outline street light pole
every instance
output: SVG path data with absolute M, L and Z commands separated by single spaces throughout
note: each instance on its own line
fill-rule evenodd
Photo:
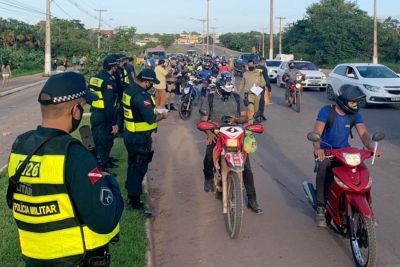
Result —
M 273 58 L 273 36 L 274 32 L 273 23 L 274 19 L 273 12 L 273 0 L 270 0 L 270 44 L 269 55 L 269 59 L 272 60 Z
M 276 17 L 276 19 L 279 19 L 279 54 L 282 54 L 282 19 L 286 19 L 287 18 L 283 17 L 279 16 L 281 17 Z
M 206 41 L 207 39 L 206 51 L 207 56 L 209 53 L 209 27 L 210 29 L 209 24 L 209 4 L 210 0 L 207 0 L 207 20 L 206 18 L 207 22 L 207 34 Z
M 212 56 L 215 57 L 215 44 L 216 32 L 215 34 L 216 27 L 211 27 L 211 28 L 213 31 L 213 39 L 212 52 Z
M 50 24 L 51 18 L 51 0 L 46 0 L 46 18 L 45 37 L 45 58 L 44 75 L 46 76 L 50 76 L 51 74 L 51 22 Z
M 98 32 L 98 49 L 100 49 L 100 45 L 101 33 L 101 16 L 102 12 L 106 12 L 107 10 L 100 9 L 98 10 L 96 9 L 94 10 L 99 12 L 99 17 Z
M 377 12 L 377 0 L 374 0 L 374 32 L 373 49 L 373 62 L 374 64 L 378 64 L 378 33 Z
M 262 32 L 262 56 L 265 57 L 265 29 L 267 28 L 261 28 Z

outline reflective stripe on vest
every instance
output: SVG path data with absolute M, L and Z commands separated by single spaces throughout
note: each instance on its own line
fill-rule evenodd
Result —
M 128 85 L 130 84 L 127 71 L 126 70 L 125 68 L 124 71 L 124 83 Z
M 142 121 L 136 121 L 135 117 L 133 113 L 133 108 L 131 104 L 131 97 L 129 94 L 125 93 L 124 92 L 122 100 L 124 112 L 124 116 L 125 120 L 124 119 L 125 128 L 130 132 L 146 132 L 155 130 L 158 126 L 157 122 L 150 124 L 146 122 Z M 151 96 L 152 104 L 154 108 L 154 113 L 156 113 L 155 104 L 156 106 L 153 96 Z
M 54 155 L 33 155 L 22 174 L 20 180 L 20 184 L 13 196 L 13 216 L 17 223 L 21 250 L 26 261 L 48 260 L 52 262 L 63 262 L 63 258 L 69 257 L 79 262 L 84 255 L 86 250 L 92 250 L 103 246 L 110 242 L 110 240 L 118 234 L 119 230 L 119 224 L 110 234 L 99 234 L 92 231 L 86 226 L 80 224 L 75 211 L 65 183 L 65 162 L 66 156 L 58 154 L 66 153 L 69 143 L 64 141 L 65 145 L 64 151 L 60 151 Z M 14 173 L 27 156 L 13 150 L 11 154 L 8 169 L 8 174 L 10 178 Z M 61 150 L 59 145 L 58 150 Z
M 98 109 L 104 109 L 104 100 L 103 95 L 101 89 L 102 83 L 103 85 L 104 80 L 96 77 L 93 77 L 90 79 L 89 86 L 90 91 L 98 95 L 99 99 L 91 103 L 91 106 Z

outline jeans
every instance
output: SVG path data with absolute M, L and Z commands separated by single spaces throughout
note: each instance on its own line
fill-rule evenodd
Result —
M 243 177 L 243 182 L 246 189 L 248 199 L 256 199 L 256 192 L 254 183 L 254 179 L 249 159 L 249 155 L 247 155 L 246 161 L 244 166 Z M 214 143 L 206 146 L 206 153 L 203 162 L 204 166 L 203 173 L 204 171 L 205 180 L 210 180 L 214 179 L 214 171 L 213 154 L 213 150 L 216 144 Z
M 316 182 L 317 206 L 325 206 L 328 191 L 330 186 L 333 181 L 333 173 L 332 169 L 341 165 L 339 162 L 330 160 L 331 159 L 325 159 L 322 161 L 318 161 L 319 165 L 316 176 Z

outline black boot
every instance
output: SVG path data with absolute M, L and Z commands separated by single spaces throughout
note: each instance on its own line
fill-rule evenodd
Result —
M 170 105 L 170 109 L 171 111 L 175 111 L 178 109 L 175 108 L 173 103 L 171 103 Z
M 128 196 L 128 205 L 132 207 L 131 208 L 142 213 L 146 217 L 150 217 L 152 216 L 152 212 L 148 210 L 145 209 L 144 204 L 141 200 L 140 202 L 140 197 L 138 196 Z
M 263 212 L 263 210 L 259 207 L 256 199 L 254 198 L 248 198 L 248 202 L 247 207 L 251 210 L 257 214 L 262 214 Z
M 207 192 L 214 192 L 214 180 L 212 179 L 205 179 L 204 184 L 204 191 Z

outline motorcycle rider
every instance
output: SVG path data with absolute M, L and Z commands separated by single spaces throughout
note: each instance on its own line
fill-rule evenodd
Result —
M 335 149 L 350 146 L 348 140 L 352 135 L 351 130 L 354 125 L 360 138 L 365 147 L 373 152 L 374 144 L 366 128 L 359 110 L 359 102 L 365 98 L 365 95 L 358 86 L 344 84 L 339 89 L 339 96 L 336 97 L 336 105 L 322 107 L 319 112 L 314 127 L 314 132 L 321 136 L 320 142 L 314 142 L 314 155 L 317 160 L 316 186 L 317 204 L 316 223 L 318 227 L 326 227 L 325 212 L 325 202 L 326 192 L 333 180 L 333 174 L 332 169 L 341 163 L 325 158 L 325 149 L 330 149 L 330 145 Z M 376 155 L 380 156 L 381 152 L 379 148 Z
M 291 60 L 289 63 L 289 69 L 286 69 L 283 75 L 282 79 L 286 82 L 285 98 L 286 102 L 289 103 L 288 101 L 289 95 L 289 86 L 291 82 L 295 82 L 296 80 L 297 75 L 303 75 L 303 80 L 305 79 L 304 75 L 297 69 L 296 70 L 296 65 L 295 61 Z
M 228 83 L 224 80 L 220 79 L 216 91 L 212 92 L 208 95 L 206 104 L 200 110 L 203 116 L 201 120 L 206 121 L 221 122 L 221 118 L 228 116 L 230 124 L 239 124 L 246 123 L 248 119 L 246 109 L 243 109 L 240 104 L 241 100 L 239 94 L 232 92 L 233 88 L 233 85 Z M 204 161 L 203 160 L 204 167 L 203 171 L 205 176 L 204 187 L 205 192 L 210 192 L 214 191 L 214 175 L 213 150 L 216 144 L 217 137 L 212 131 L 207 131 L 207 146 Z M 257 202 L 253 176 L 249 159 L 247 155 L 243 173 L 243 181 L 246 189 L 248 200 L 248 208 L 254 212 L 261 215 L 262 211 Z
M 209 68 L 211 67 L 209 63 L 205 63 L 204 67 L 203 68 L 199 73 L 199 75 L 203 81 L 208 79 L 212 74 L 212 70 Z

